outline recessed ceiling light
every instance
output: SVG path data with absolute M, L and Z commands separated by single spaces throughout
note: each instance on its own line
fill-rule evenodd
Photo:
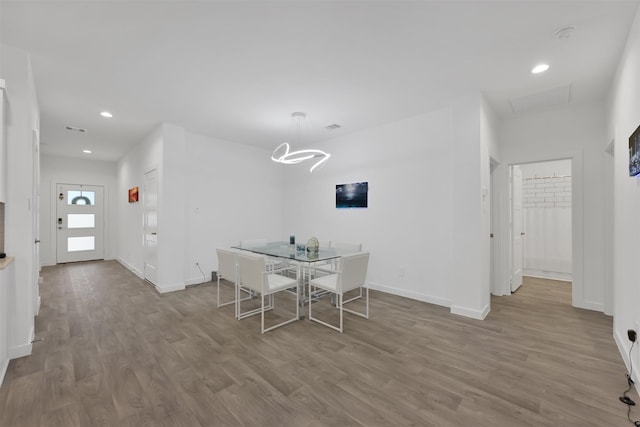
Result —
M 536 74 L 544 72 L 548 70 L 549 69 L 549 65 L 547 64 L 538 64 L 540 65 L 536 65 L 531 71 L 532 74 Z
M 93 152 L 90 150 L 85 149 L 84 151 L 83 149 L 83 153 L 90 154 Z
M 104 111 L 100 113 L 100 115 L 106 118 L 112 118 L 113 116 L 110 112 L 106 111 Z

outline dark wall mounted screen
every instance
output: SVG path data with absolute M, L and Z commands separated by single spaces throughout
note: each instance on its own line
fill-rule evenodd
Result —
M 629 176 L 635 176 L 640 174 L 640 125 L 631 135 L 629 138 Z
M 368 182 L 357 182 L 359 183 L 342 184 L 336 185 L 336 208 L 368 208 Z

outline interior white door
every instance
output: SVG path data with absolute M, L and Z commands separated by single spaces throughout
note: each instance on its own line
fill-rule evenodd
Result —
M 57 184 L 57 212 L 56 216 L 57 238 L 57 263 L 62 263 L 104 259 L 104 244 L 103 187 L 77 184 Z
M 158 253 L 157 247 L 158 243 L 157 237 L 158 227 L 158 192 L 157 171 L 155 169 L 145 173 L 144 184 L 142 195 L 143 199 L 144 221 L 144 278 L 156 286 L 158 283 L 157 261 Z
M 40 167 L 39 144 L 39 136 L 37 130 L 32 130 L 32 143 L 33 165 L 33 189 L 32 187 L 33 199 L 32 225 L 34 238 L 33 255 L 33 306 L 34 312 L 37 316 L 39 309 L 39 283 L 40 261 L 39 251 L 40 235 Z
M 511 225 L 512 243 L 512 263 L 511 286 L 511 291 L 514 292 L 522 285 L 523 279 L 523 261 L 524 257 L 523 248 L 523 241 L 524 235 L 523 224 L 522 193 L 522 173 L 520 167 L 516 165 L 512 167 L 511 203 L 512 209 Z

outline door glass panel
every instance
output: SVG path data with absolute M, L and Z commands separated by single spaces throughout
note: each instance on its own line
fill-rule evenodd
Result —
M 95 205 L 95 192 L 91 191 L 67 191 L 67 205 Z
M 91 250 L 95 250 L 95 236 L 84 236 L 82 237 L 68 237 L 67 242 L 67 251 L 70 252 L 84 251 Z
M 95 214 L 67 214 L 67 224 L 68 228 L 95 228 Z

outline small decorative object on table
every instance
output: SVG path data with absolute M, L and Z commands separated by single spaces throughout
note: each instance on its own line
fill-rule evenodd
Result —
M 306 248 L 308 256 L 317 255 L 319 251 L 319 242 L 317 238 L 313 237 L 311 237 L 307 242 Z
M 295 256 L 296 250 L 295 240 L 295 236 L 294 235 L 290 235 L 289 244 L 289 252 L 290 257 Z

